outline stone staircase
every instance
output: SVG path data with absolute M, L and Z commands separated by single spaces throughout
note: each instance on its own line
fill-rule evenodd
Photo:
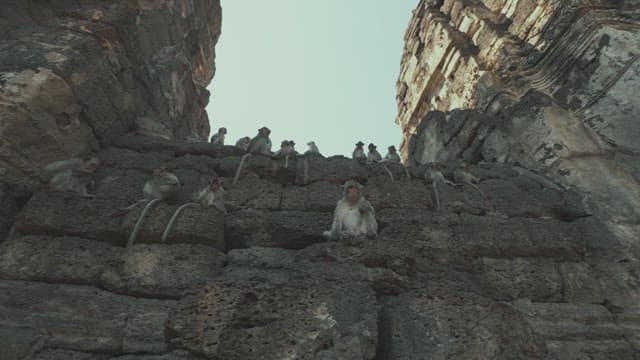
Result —
M 97 153 L 104 165 L 96 175 L 96 199 L 81 198 L 73 194 L 38 191 L 2 212 L 2 222 L 12 226 L 0 247 L 0 359 L 379 359 L 639 359 L 638 262 L 582 205 L 580 197 L 571 191 L 561 192 L 504 165 L 480 164 L 471 167 L 487 200 L 471 187 L 440 186 L 441 211 L 433 211 L 431 188 L 420 178 L 425 168 L 388 165 L 394 181 L 380 165 L 361 165 L 349 159 L 299 156 L 287 162 L 253 155 L 234 186 L 230 185 L 242 155 L 234 147 L 214 148 L 207 143 L 180 144 L 134 136 L 121 139 Z M 380 227 L 378 239 L 324 243 L 320 232 L 330 227 L 333 208 L 340 195 L 339 185 L 349 178 L 366 183 L 365 194 L 375 208 Z M 113 210 L 138 200 L 149 170 L 160 164 L 172 168 L 183 182 L 184 195 L 177 203 L 160 204 L 151 211 L 131 252 L 124 247 L 140 208 L 116 217 Z M 165 244 L 160 236 L 172 212 L 215 172 L 226 180 L 228 216 L 213 209 L 190 208 L 182 214 Z M 444 171 L 449 178 L 455 166 L 451 163 Z M 11 198 L 12 191 L 4 191 L 1 198 Z

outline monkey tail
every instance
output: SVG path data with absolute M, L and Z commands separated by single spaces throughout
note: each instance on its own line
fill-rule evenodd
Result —
M 437 189 L 437 183 L 435 180 L 432 184 L 434 192 L 434 194 L 436 201 L 436 210 L 439 211 L 440 209 L 440 204 L 439 195 Z
M 488 201 L 488 199 L 484 193 L 481 190 L 478 186 L 470 182 L 467 182 L 467 184 L 474 188 L 481 196 L 485 201 Z
M 288 163 L 289 155 L 285 155 L 285 169 L 289 168 L 288 167 Z
M 383 167 L 386 171 L 390 177 L 393 183 L 395 180 L 393 176 L 393 175 L 389 169 L 386 165 L 386 164 L 381 165 L 383 166 Z
M 405 169 L 405 173 L 407 177 L 407 179 L 411 180 L 409 179 L 411 179 L 410 173 L 408 167 L 403 165 L 404 171 Z
M 200 205 L 197 203 L 186 203 L 177 208 L 167 225 L 162 235 L 162 242 L 166 242 L 165 241 L 172 227 L 178 216 L 182 211 L 185 208 L 189 206 Z
M 141 225 L 146 215 L 152 206 L 153 205 L 159 201 L 161 200 L 157 199 L 152 199 L 147 203 L 138 219 L 130 236 L 127 243 L 127 251 L 131 251 L 131 249 L 141 227 Z
M 232 185 L 235 185 L 238 179 L 243 168 L 246 159 L 252 154 L 248 153 L 244 155 L 243 155 L 241 159 L 241 161 L 239 165 L 233 180 Z

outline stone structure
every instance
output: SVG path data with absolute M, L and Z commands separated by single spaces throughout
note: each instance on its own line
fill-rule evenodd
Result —
M 43 3 L 38 1 L 4 0 L 0 15 L 0 118 L 0 176 L 14 182 L 34 184 L 40 169 L 49 162 L 73 156 L 80 152 L 96 150 L 100 141 L 133 132 L 171 139 L 205 139 L 209 132 L 209 123 L 205 109 L 209 95 L 206 89 L 214 74 L 215 45 L 220 34 L 221 14 L 219 0 L 153 1 L 94 1 Z
M 632 151 L 625 158 L 582 119 L 570 99 L 566 104 L 542 87 L 520 95 L 517 87 L 480 64 L 481 48 L 466 47 L 451 65 L 476 58 L 477 72 L 471 67 L 459 97 L 437 83 L 439 75 L 424 79 L 447 106 L 435 111 L 427 106 L 406 149 L 412 154 L 412 164 L 361 164 L 345 157 L 296 156 L 285 160 L 251 155 L 235 183 L 234 178 L 244 152 L 233 146 L 217 147 L 205 141 L 183 142 L 188 137 L 204 139 L 206 126 L 201 116 L 206 97 L 203 87 L 212 75 L 213 48 L 219 25 L 219 4 L 214 1 L 141 1 L 51 3 L 12 1 L 0 10 L 2 37 L 0 47 L 2 127 L 0 194 L 0 360 L 343 359 L 636 359 L 640 357 L 640 268 L 638 250 L 632 240 L 636 197 L 628 176 L 636 158 Z M 505 32 L 511 25 L 482 27 L 489 16 L 543 31 L 539 36 L 551 42 L 572 32 L 546 33 L 547 26 L 563 19 L 570 25 L 608 9 L 596 1 L 578 11 L 567 2 L 513 1 L 422 1 L 416 15 L 436 14 L 443 26 L 474 29 L 479 38 L 488 29 Z M 361 182 L 379 220 L 379 238 L 325 242 L 320 234 L 330 227 L 341 184 L 350 178 Z M 93 199 L 70 192 L 52 192 L 28 183 L 44 163 L 90 148 L 103 164 L 94 175 Z M 130 251 L 125 248 L 127 240 L 141 206 L 124 214 L 117 210 L 141 198 L 141 189 L 152 168 L 164 165 L 177 174 L 183 184 L 177 200 L 153 207 Z M 216 174 L 226 184 L 226 215 L 213 208 L 187 207 L 164 242 L 160 237 L 173 212 Z M 431 185 L 422 180 L 430 160 L 445 160 L 444 176 L 453 180 L 459 158 L 468 160 L 478 187 L 439 185 L 441 208 L 435 212 Z M 630 1 L 616 1 L 615 13 L 627 16 L 628 26 L 616 18 L 608 22 L 634 36 Z M 593 111 L 633 74 L 620 69 L 620 78 L 587 107 Z M 466 39 L 461 30 L 450 38 L 461 47 Z M 463 76 L 462 66 L 453 78 L 447 72 L 443 84 Z M 610 196 L 610 207 L 628 205 L 608 211 L 602 196 Z M 472 90 L 474 74 L 485 88 Z M 429 26 L 417 29 L 413 24 L 409 34 L 422 34 Z M 526 9 L 545 16 L 523 18 Z M 461 104 L 477 109 L 446 111 Z M 476 23 L 463 14 L 482 14 Z M 148 135 L 122 136 L 130 130 Z M 626 62 L 629 71 L 638 63 Z M 612 49 L 603 45 L 601 55 Z
M 110 359 L 412 359 L 435 358 L 529 359 L 636 358 L 640 355 L 637 261 L 604 225 L 585 210 L 580 194 L 560 189 L 550 181 L 499 163 L 470 167 L 487 199 L 470 186 L 440 186 L 441 211 L 434 211 L 431 187 L 421 179 L 426 166 L 409 168 L 410 179 L 400 164 L 386 164 L 395 182 L 381 164 L 364 165 L 342 157 L 299 156 L 288 161 L 253 155 L 234 186 L 227 185 L 226 216 L 212 208 L 187 208 L 164 243 L 160 235 L 174 210 L 216 173 L 230 185 L 243 152 L 231 146 L 220 148 L 205 142 L 188 144 L 133 135 L 104 146 L 97 155 L 104 165 L 96 174 L 96 199 L 82 198 L 73 193 L 40 191 L 1 210 L 0 222 L 13 228 L 0 241 L 0 359 Z M 332 214 L 343 181 L 354 178 L 366 184 L 365 195 L 375 208 L 380 229 L 379 238 L 326 243 L 320 234 L 331 226 Z M 131 252 L 126 251 L 126 240 L 140 209 L 114 216 L 115 210 L 140 198 L 140 189 L 152 168 L 163 164 L 176 172 L 184 185 L 178 202 L 154 206 Z M 451 179 L 456 166 L 450 163 L 442 172 Z
M 516 0 L 500 1 L 424 0 L 416 9 L 405 38 L 406 42 L 398 85 L 398 121 L 404 132 L 403 155 L 415 164 L 433 161 L 461 159 L 472 162 L 482 161 L 516 163 L 583 192 L 592 212 L 602 218 L 627 246 L 637 246 L 640 232 L 640 124 L 640 104 L 636 99 L 640 84 L 640 15 L 638 1 L 548 1 Z

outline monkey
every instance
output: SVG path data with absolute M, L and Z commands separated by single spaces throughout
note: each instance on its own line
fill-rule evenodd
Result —
M 356 147 L 354 150 L 352 154 L 352 158 L 357 161 L 360 162 L 365 162 L 367 159 L 363 149 L 364 142 L 363 144 L 360 140 L 356 143 Z
M 283 140 L 281 143 L 281 148 L 274 155 L 274 157 L 279 158 L 283 157 L 284 155 L 285 161 L 285 168 L 288 168 L 288 160 L 290 155 L 294 155 L 297 154 L 294 147 L 295 146 L 295 142 L 291 140 L 291 141 L 287 140 Z
M 162 242 L 166 242 L 165 241 L 175 221 L 184 208 L 191 206 L 197 206 L 206 207 L 213 206 L 224 214 L 228 214 L 224 204 L 224 196 L 225 192 L 222 181 L 215 175 L 205 187 L 199 191 L 195 198 L 195 202 L 190 202 L 182 205 L 174 212 L 163 233 L 162 238 Z
M 401 163 L 401 159 L 399 155 L 397 153 L 396 147 L 392 145 L 388 147 L 388 152 L 385 156 L 381 161 L 382 162 L 395 163 Z
M 470 186 L 476 190 L 480 194 L 482 198 L 486 201 L 488 200 L 485 195 L 477 185 L 474 185 L 479 183 L 479 179 L 470 172 L 469 164 L 462 163 L 460 168 L 455 171 L 453 175 L 454 177 L 454 181 L 458 184 L 466 184 Z
M 213 145 L 220 146 L 224 146 L 225 135 L 227 134 L 227 129 L 224 127 L 220 127 L 222 128 L 219 128 L 218 132 L 211 137 L 210 141 Z
M 235 144 L 235 146 L 245 151 L 247 151 L 251 138 L 247 136 L 246 137 L 240 138 Z
M 323 232 L 323 237 L 334 241 L 348 237 L 355 236 L 377 237 L 378 226 L 375 217 L 375 213 L 374 209 L 371 205 L 364 197 L 362 193 L 363 186 L 356 181 L 348 180 L 343 186 L 343 196 L 337 203 L 334 214 L 331 230 Z
M 367 162 L 370 163 L 375 163 L 379 162 L 383 159 L 382 158 L 380 154 L 376 149 L 378 149 L 376 145 L 372 143 L 371 142 L 368 146 Z
M 153 169 L 152 174 L 152 178 L 145 182 L 143 189 L 144 198 L 149 200 L 138 219 L 128 240 L 127 245 L 127 250 L 130 251 L 140 229 L 142 223 L 147 213 L 154 204 L 160 201 L 165 201 L 176 197 L 180 189 L 181 184 L 177 176 L 163 167 Z M 138 203 L 131 205 L 134 206 Z
M 258 130 L 258 134 L 254 138 L 250 140 L 247 151 L 252 154 L 259 155 L 272 155 L 271 149 L 272 145 L 271 141 L 269 137 L 271 131 L 267 127 L 263 127 Z
M 311 141 L 307 143 L 308 147 L 308 149 L 305 153 L 305 155 L 309 155 L 313 154 L 317 155 L 321 155 L 318 148 L 315 143 L 314 141 Z
M 446 179 L 442 173 L 440 172 L 441 164 L 436 162 L 431 164 L 430 168 L 427 169 L 424 176 L 426 181 L 432 183 L 434 194 L 436 201 L 436 210 L 440 210 L 440 203 L 439 196 L 437 188 L 437 183 L 444 183 L 453 186 L 459 186 L 451 181 Z
M 54 162 L 46 166 L 42 171 L 40 175 L 41 181 L 48 184 L 49 189 L 56 191 L 73 191 L 84 197 L 94 198 L 96 196 L 88 193 L 88 188 L 93 187 L 94 183 L 92 179 L 92 175 L 100 165 L 99 159 L 93 156 L 87 155 Z

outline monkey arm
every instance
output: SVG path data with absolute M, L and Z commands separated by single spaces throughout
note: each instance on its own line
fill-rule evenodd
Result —
M 330 233 L 329 238 L 332 240 L 337 240 L 340 236 L 342 232 L 342 219 L 343 215 L 342 213 L 342 209 L 345 205 L 343 200 L 339 200 L 334 211 L 334 215 L 331 230 L 328 232 Z
M 362 221 L 364 228 L 366 236 L 377 236 L 377 222 L 375 218 L 375 211 L 370 202 L 364 199 L 360 200 L 359 210 L 362 216 Z

